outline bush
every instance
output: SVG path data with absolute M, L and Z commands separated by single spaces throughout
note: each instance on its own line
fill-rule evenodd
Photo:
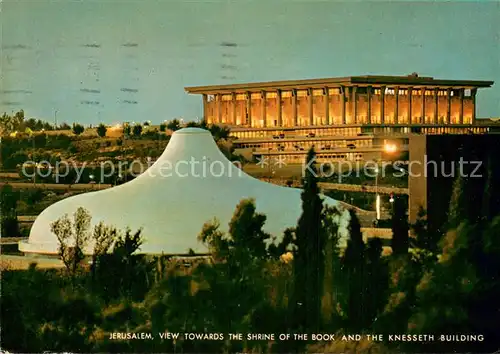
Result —
M 84 132 L 85 128 L 82 125 L 78 124 L 74 124 L 72 130 L 75 135 L 79 135 Z
M 97 134 L 101 137 L 105 137 L 106 135 L 107 129 L 105 125 L 101 123 L 97 128 Z
M 165 132 L 167 127 L 166 124 L 163 123 L 159 125 L 161 126 L 159 127 L 161 132 Z
M 1 218 L 1 236 L 4 237 L 16 237 L 20 236 L 20 232 L 19 225 L 17 218 L 17 216 L 13 215 L 9 215 L 11 216 L 5 216 Z
M 75 145 L 71 144 L 70 145 L 67 150 L 68 152 L 72 154 L 76 154 L 78 152 L 78 148 Z
M 133 135 L 136 136 L 140 136 L 142 133 L 143 129 L 142 125 L 135 125 L 133 128 Z

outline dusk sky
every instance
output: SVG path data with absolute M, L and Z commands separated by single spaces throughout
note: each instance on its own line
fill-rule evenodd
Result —
M 495 80 L 493 88 L 480 90 L 478 94 L 478 117 L 500 117 L 500 2 L 407 2 L 350 2 L 303 0 L 204 1 L 168 0 L 89 1 L 3 0 L 0 16 L 2 49 L 1 58 L 0 112 L 10 112 L 24 109 L 27 116 L 53 121 L 56 109 L 58 122 L 80 122 L 88 124 L 151 120 L 155 123 L 180 117 L 190 121 L 202 115 L 201 96 L 185 94 L 184 86 L 374 74 L 387 75 L 406 75 L 416 71 L 419 75 L 447 79 Z

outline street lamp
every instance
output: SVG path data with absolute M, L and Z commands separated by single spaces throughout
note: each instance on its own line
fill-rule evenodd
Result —
M 375 181 L 376 205 L 376 217 L 377 221 L 381 219 L 381 200 L 380 196 L 378 192 L 378 175 L 379 173 L 378 162 L 377 160 L 377 165 L 375 168 L 375 174 L 376 172 Z M 398 149 L 397 145 L 393 143 L 385 143 L 383 148 L 386 153 L 395 153 Z M 390 202 L 392 203 L 394 202 L 394 198 L 391 196 Z M 382 164 L 382 168 L 384 167 Z
M 381 219 L 381 205 L 380 196 L 378 192 L 378 172 L 379 174 L 378 164 L 377 167 L 375 169 L 376 176 L 375 177 L 375 184 L 376 202 L 376 217 L 377 221 Z

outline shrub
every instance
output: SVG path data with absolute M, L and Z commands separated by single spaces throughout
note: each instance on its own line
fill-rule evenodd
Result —
M 142 125 L 135 125 L 133 128 L 133 135 L 136 136 L 140 136 L 142 133 L 143 129 Z
M 101 137 L 105 137 L 106 135 L 107 129 L 105 125 L 101 123 L 97 128 L 97 134 Z
M 85 128 L 82 125 L 78 124 L 74 124 L 72 130 L 75 135 L 79 135 L 84 132 Z

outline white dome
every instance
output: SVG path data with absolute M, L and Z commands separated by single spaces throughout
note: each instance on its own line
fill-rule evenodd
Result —
M 72 215 L 79 207 L 83 207 L 89 211 L 92 217 L 92 227 L 101 221 L 122 230 L 128 227 L 134 232 L 141 227 L 145 242 L 140 249 L 140 253 L 167 254 L 185 254 L 191 249 L 198 253 L 207 253 L 207 248 L 197 240 L 203 224 L 215 218 L 219 219 L 221 231 L 227 231 L 229 222 L 238 203 L 245 198 L 255 198 L 257 212 L 267 215 L 264 230 L 280 238 L 286 228 L 296 226 L 301 210 L 300 189 L 278 186 L 258 180 L 246 174 L 234 165 L 221 153 L 209 132 L 198 128 L 184 128 L 174 133 L 166 149 L 157 161 L 142 174 L 130 182 L 111 188 L 70 197 L 51 205 L 38 216 L 32 227 L 28 241 L 19 243 L 19 250 L 25 252 L 55 254 L 58 250 L 58 242 L 56 236 L 50 231 L 50 224 L 67 213 L 72 220 Z M 338 205 L 335 200 L 325 197 L 325 202 L 330 205 Z M 93 253 L 90 245 L 85 253 Z

